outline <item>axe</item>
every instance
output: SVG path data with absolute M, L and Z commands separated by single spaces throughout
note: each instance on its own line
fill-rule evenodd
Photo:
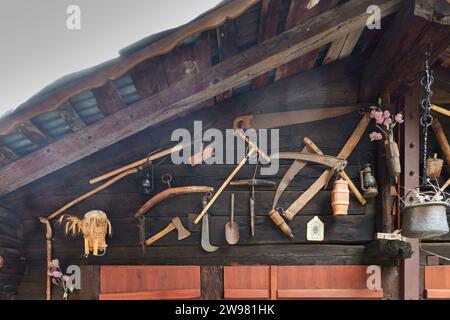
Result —
M 145 241 L 146 245 L 150 245 L 165 236 L 172 231 L 176 229 L 177 229 L 178 233 L 178 240 L 181 240 L 187 238 L 191 233 L 183 226 L 181 221 L 179 217 L 175 217 L 167 227 L 154 236 Z

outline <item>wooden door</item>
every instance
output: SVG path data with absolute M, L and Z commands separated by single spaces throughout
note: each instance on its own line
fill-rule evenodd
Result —
M 367 289 L 367 280 L 369 276 L 367 272 L 367 266 L 251 266 L 233 266 L 231 267 L 224 267 L 224 295 L 225 299 L 379 299 L 383 298 L 383 291 L 381 288 L 373 289 Z
M 425 293 L 427 299 L 450 299 L 450 266 L 425 266 Z
M 200 266 L 101 266 L 100 271 L 100 287 L 99 300 L 148 300 L 181 299 L 195 299 L 200 298 L 201 294 L 200 283 Z

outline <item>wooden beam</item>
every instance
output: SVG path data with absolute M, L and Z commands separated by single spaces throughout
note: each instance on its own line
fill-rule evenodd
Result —
M 43 132 L 33 124 L 29 121 L 27 121 L 20 124 L 17 129 L 20 132 L 28 139 L 34 144 L 39 147 L 41 147 L 45 146 L 50 143 L 51 138 L 45 133 Z
M 450 25 L 450 0 L 415 0 L 415 4 L 414 13 L 415 15 L 426 19 L 430 21 L 446 25 Z
M 139 65 L 132 71 L 130 75 L 141 98 L 149 97 L 167 88 L 168 85 L 162 62 L 162 59 L 159 57 L 145 62 Z
M 108 81 L 105 85 L 99 88 L 97 88 L 92 91 L 97 101 L 97 105 L 105 116 L 112 114 L 120 110 L 125 108 L 126 106 L 121 97 L 118 91 L 112 82 L 113 81 Z
M 338 4 L 338 0 L 332 0 L 322 1 L 311 7 L 309 6 L 309 2 L 301 0 L 292 0 L 290 6 L 285 28 L 287 30 L 305 22 L 314 17 L 333 8 Z M 320 53 L 320 49 L 316 49 L 304 56 L 294 60 L 285 65 L 278 67 L 275 74 L 275 81 L 292 76 L 293 75 L 313 68 Z
M 20 158 L 17 154 L 2 143 L 0 141 L 0 167 L 4 167 Z
M 369 15 L 365 10 L 369 4 L 379 5 L 383 16 L 397 11 L 401 0 L 352 0 L 305 23 L 263 42 L 258 45 L 188 78 L 174 84 L 167 89 L 151 97 L 142 100 L 103 119 L 80 131 L 55 142 L 44 149 L 40 149 L 8 166 L 8 170 L 0 170 L 0 196 L 29 183 L 147 128 L 176 118 L 198 109 L 199 104 L 223 92 L 258 76 L 280 65 L 288 62 L 364 26 Z
M 385 96 L 390 93 L 393 94 L 397 88 L 403 85 L 410 85 L 418 81 L 423 75 L 423 63 L 428 45 L 433 43 L 433 54 L 429 62 L 432 64 L 436 61 L 441 53 L 446 50 L 450 43 L 450 26 L 446 26 L 429 22 L 428 20 L 415 16 L 413 11 L 414 7 L 414 0 L 406 0 L 403 5 L 401 10 L 390 27 L 383 36 L 368 62 L 361 81 L 360 98 L 361 101 L 373 101 L 378 96 Z
M 421 94 L 420 87 L 416 85 L 406 94 L 404 98 L 405 122 L 403 126 L 404 134 L 404 140 L 402 141 L 403 151 L 403 162 L 402 169 L 403 183 L 405 190 L 416 188 L 420 183 L 420 170 L 419 166 L 420 152 L 420 127 L 419 123 L 420 111 L 420 102 Z M 403 296 L 405 300 L 418 300 L 420 296 L 419 272 L 420 270 L 420 256 L 419 239 L 412 239 L 408 239 L 413 253 L 411 258 L 404 260 L 402 267 L 403 291 Z
M 219 61 L 224 61 L 237 53 L 237 40 L 238 38 L 236 20 L 233 20 L 228 21 L 222 26 L 216 29 L 219 54 Z M 232 97 L 232 90 L 229 90 L 216 97 L 216 101 L 219 103 Z
M 66 122 L 73 132 L 76 132 L 86 127 L 85 123 L 81 118 L 76 111 L 72 106 L 68 100 L 60 109 L 59 107 L 59 114 L 62 119 Z
M 324 59 L 323 64 L 326 64 L 336 60 L 344 58 L 352 54 L 353 51 L 364 29 L 365 28 L 360 29 L 355 31 L 339 39 L 332 42 L 330 46 Z
M 282 0 L 263 0 L 261 5 L 260 22 L 259 27 L 258 42 L 262 42 L 276 35 L 280 10 L 282 4 Z M 270 82 L 270 74 L 266 73 L 259 76 L 253 80 L 253 88 L 255 89 L 260 88 L 266 85 Z

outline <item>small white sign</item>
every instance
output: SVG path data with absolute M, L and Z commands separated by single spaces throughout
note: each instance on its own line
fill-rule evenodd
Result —
M 307 223 L 307 240 L 310 241 L 323 241 L 324 239 L 324 224 L 316 215 L 314 218 Z

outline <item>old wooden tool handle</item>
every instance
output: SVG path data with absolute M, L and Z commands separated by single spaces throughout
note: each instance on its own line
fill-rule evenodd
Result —
M 148 246 L 152 244 L 160 239 L 165 236 L 172 231 L 175 230 L 175 225 L 172 223 L 170 223 L 167 227 L 154 236 L 150 238 L 145 242 Z
M 244 116 L 240 116 L 236 117 L 233 121 L 233 129 L 239 129 L 239 128 L 243 129 L 247 129 L 252 128 L 252 121 L 254 118 L 254 116 L 252 115 L 248 115 Z
M 255 234 L 255 197 L 253 196 L 252 195 L 249 199 L 249 204 L 251 223 L 251 233 L 253 237 Z
M 442 107 L 432 104 L 431 109 L 432 110 L 439 113 L 444 115 L 450 117 L 450 110 L 448 110 Z
M 279 212 L 276 210 L 272 210 L 269 214 L 270 217 L 277 227 L 287 236 L 292 240 L 294 237 L 292 230 L 290 228 L 281 216 Z
M 349 187 L 352 192 L 356 197 L 361 204 L 361 205 L 365 205 L 367 202 L 366 200 L 359 191 L 358 189 L 351 180 L 344 170 L 343 170 L 339 172 L 339 173 L 342 178 L 348 182 Z M 323 155 L 323 153 L 319 147 L 310 139 L 308 138 L 304 138 L 304 143 L 309 147 L 311 151 L 316 153 L 320 155 Z
M 432 127 L 434 131 L 439 144 L 446 160 L 447 164 L 450 164 L 450 146 L 445 134 L 445 133 L 439 120 L 438 119 L 434 119 L 432 123 Z

